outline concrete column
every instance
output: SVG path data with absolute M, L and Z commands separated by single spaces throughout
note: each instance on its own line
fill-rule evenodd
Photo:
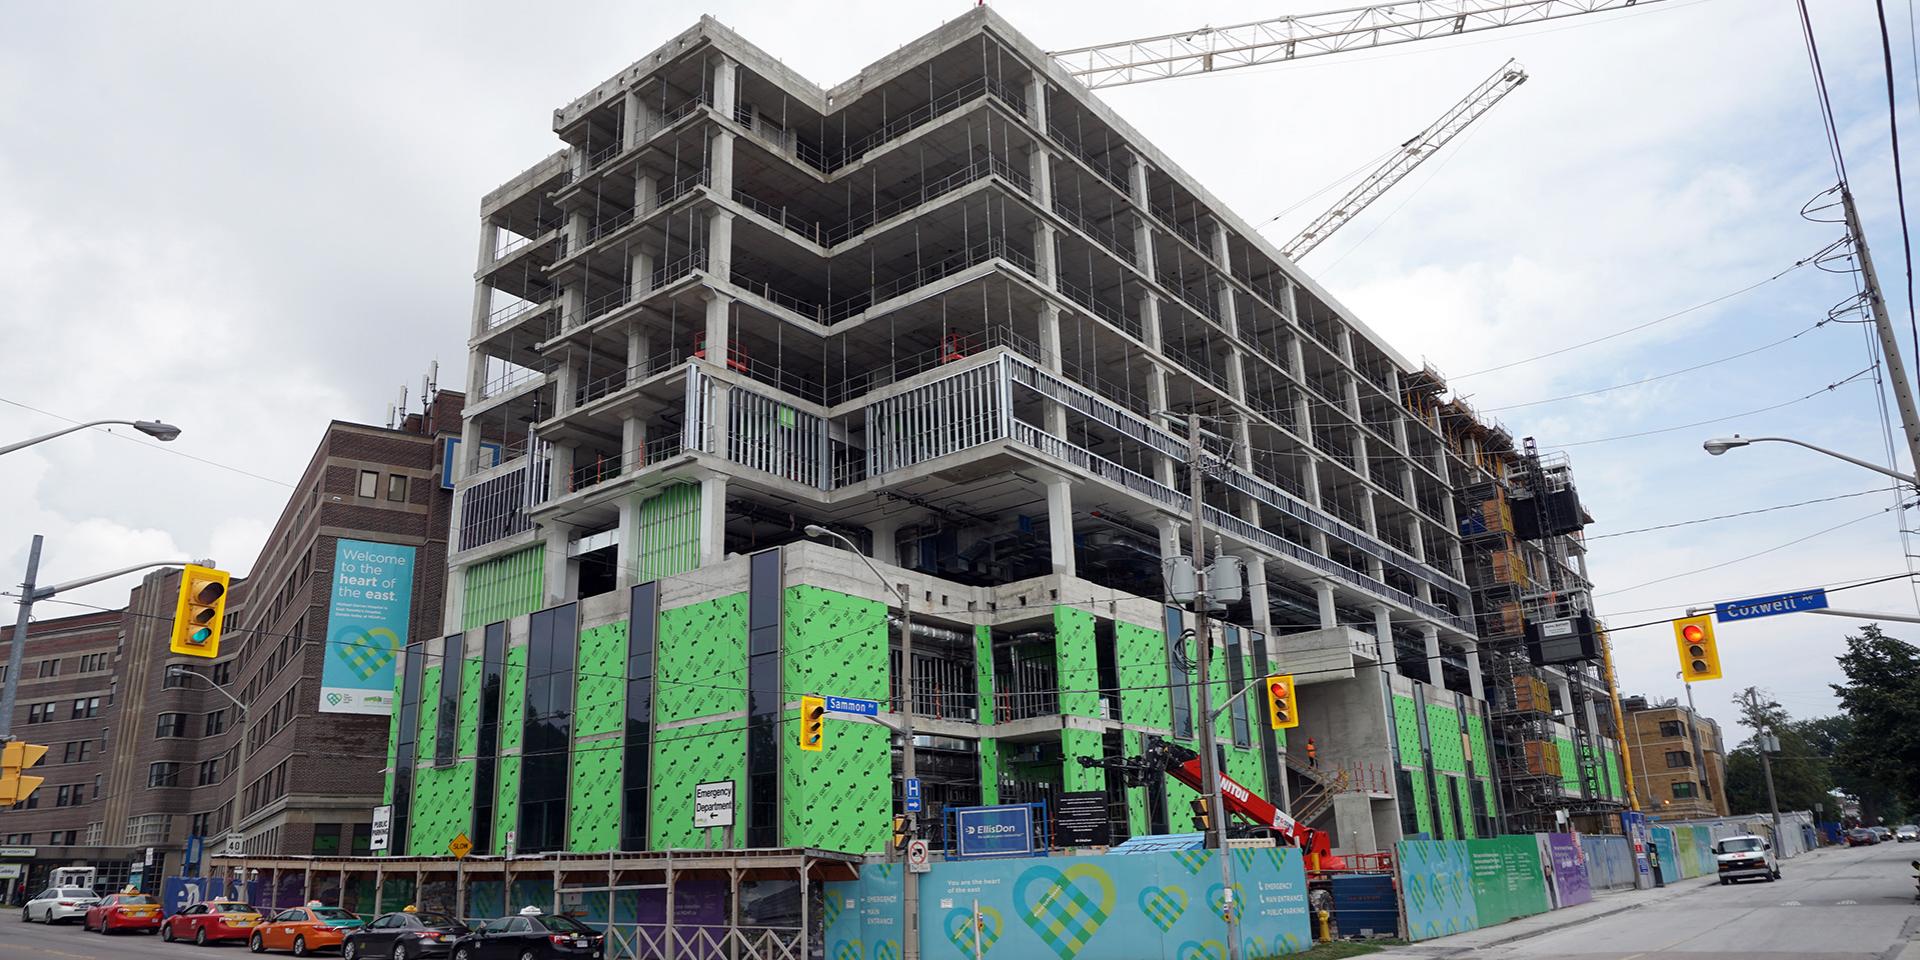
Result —
M 630 493 L 621 497 L 617 503 L 618 515 L 617 525 L 618 537 L 616 544 L 616 587 L 620 589 L 629 588 L 637 582 L 637 559 L 634 552 L 638 509 L 643 499 L 642 495 Z
M 1414 559 L 1423 562 L 1427 561 L 1421 524 L 1418 517 L 1408 516 L 1406 520 L 1409 545 L 1409 553 Z
M 1229 235 L 1225 227 L 1219 223 L 1217 219 L 1209 219 L 1210 228 L 1209 249 L 1215 264 L 1224 271 L 1231 273 L 1229 245 L 1228 241 Z
M 1169 417 L 1161 412 L 1170 410 L 1165 370 L 1157 362 L 1149 361 L 1146 385 L 1148 406 L 1153 413 L 1152 421 L 1163 429 L 1170 428 Z M 1169 487 L 1175 486 L 1175 462 L 1173 458 L 1163 455 L 1155 455 L 1153 459 L 1154 475 L 1157 482 Z
M 1157 351 L 1162 348 L 1162 329 L 1158 297 L 1150 292 L 1144 292 L 1137 299 L 1143 340 L 1149 348 Z
M 1563 677 L 1552 677 L 1549 681 L 1558 692 L 1561 718 L 1565 722 L 1571 724 L 1576 722 L 1571 710 L 1573 702 L 1570 683 Z
M 1343 399 L 1351 416 L 1357 421 L 1364 420 L 1359 396 L 1358 379 L 1353 374 L 1346 374 L 1342 376 L 1343 384 Z
M 626 359 L 629 370 L 642 370 L 653 355 L 653 339 L 651 333 L 637 323 L 632 323 L 628 326 Z
M 573 447 L 565 444 L 554 443 L 547 446 L 552 496 L 562 496 L 571 491 L 572 475 L 574 466 L 575 452 Z
M 640 469 L 644 464 L 644 448 L 646 439 L 643 421 L 629 413 L 622 417 L 621 469 L 624 474 Z
M 1247 392 L 1243 353 L 1239 347 L 1230 344 L 1227 360 L 1227 387 L 1229 396 L 1242 403 L 1246 402 Z
M 653 273 L 657 265 L 658 249 L 648 245 L 636 249 L 631 258 L 630 266 L 631 284 L 631 294 L 636 300 L 652 290 Z
M 1047 508 L 1053 572 L 1059 576 L 1076 576 L 1073 542 L 1073 516 L 1072 493 L 1070 481 L 1063 477 L 1051 477 L 1046 482 Z
M 579 284 L 567 284 L 561 291 L 560 301 L 562 322 L 567 327 L 577 326 L 585 320 L 583 313 L 585 301 L 583 289 Z
M 728 481 L 725 476 L 717 475 L 701 478 L 699 514 L 700 555 L 702 567 L 725 560 L 725 534 L 727 489 Z
M 659 187 L 658 176 L 654 171 L 647 170 L 642 172 L 636 177 L 634 209 L 637 215 L 644 215 L 656 207 Z
M 1364 478 L 1372 479 L 1371 462 L 1368 453 L 1368 440 L 1365 434 L 1355 434 L 1351 446 L 1354 462 L 1354 468 L 1357 473 Z
M 1185 542 L 1182 538 L 1180 523 L 1172 518 L 1163 517 L 1156 520 L 1154 524 L 1158 533 L 1160 554 L 1163 560 L 1174 557 L 1186 555 Z
M 1420 628 L 1424 642 L 1429 671 L 1430 683 L 1437 687 L 1444 687 L 1442 663 L 1443 652 L 1440 641 L 1437 627 L 1424 623 Z
M 1051 288 L 1056 286 L 1057 267 L 1054 230 L 1051 224 L 1043 220 L 1034 222 L 1033 233 L 1034 256 L 1037 277 L 1044 286 Z
M 645 133 L 649 118 L 649 112 L 644 97 L 637 91 L 631 90 L 625 93 L 623 100 L 623 147 L 630 149 L 641 141 Z
M 1333 798 L 1334 831 L 1335 835 L 1331 840 L 1334 852 L 1342 854 L 1377 853 L 1381 851 L 1372 814 L 1372 800 L 1366 793 L 1346 793 Z
M 569 360 L 563 358 L 552 374 L 555 382 L 555 402 L 557 410 L 562 413 L 575 410 L 579 373 Z
M 1051 210 L 1053 202 L 1053 196 L 1050 153 L 1037 141 L 1028 154 L 1028 172 L 1033 184 L 1033 197 L 1042 208 Z
M 1410 464 L 1403 463 L 1401 467 L 1401 497 L 1410 505 L 1417 505 L 1417 485 L 1414 470 Z M 1405 447 L 1404 437 L 1402 437 L 1402 449 Z
M 708 185 L 715 195 L 724 198 L 732 198 L 734 185 L 734 146 L 735 134 L 723 128 L 716 130 L 713 136 L 709 158 Z
M 1397 654 L 1391 631 L 1391 609 L 1383 604 L 1373 606 L 1376 656 L 1383 669 L 1392 674 L 1398 675 Z
M 1028 118 L 1037 129 L 1045 132 L 1048 122 L 1047 84 L 1044 74 L 1036 71 L 1029 75 L 1026 87 Z
M 730 279 L 733 215 L 729 210 L 717 209 L 709 215 L 708 258 L 707 270 L 710 274 L 723 280 Z
M 737 99 L 737 63 L 728 57 L 719 56 L 714 64 L 712 88 L 714 109 L 725 119 L 732 120 Z
M 1276 644 L 1273 637 L 1270 599 L 1265 556 L 1255 552 L 1247 552 L 1239 554 L 1245 566 L 1248 581 L 1251 627 L 1269 638 L 1267 644 L 1270 659 Z M 1273 664 L 1269 663 L 1257 665 L 1257 669 L 1264 673 L 1270 673 Z
M 877 562 L 896 566 L 900 565 L 897 541 L 900 520 L 896 517 L 884 517 L 869 524 L 868 527 L 872 540 L 871 558 Z
M 1338 615 L 1333 587 L 1328 580 L 1316 580 L 1314 586 L 1321 629 L 1332 629 L 1338 625 Z
M 1057 374 L 1062 372 L 1062 347 L 1060 325 L 1060 308 L 1051 302 L 1042 305 L 1038 314 L 1038 329 L 1039 345 L 1045 356 L 1038 358 L 1045 368 Z
M 719 369 L 726 369 L 728 343 L 730 338 L 731 309 L 732 297 L 711 290 L 704 290 L 701 295 L 705 301 L 705 329 L 704 338 L 705 360 Z
M 567 554 L 572 530 L 570 525 L 556 521 L 548 521 L 542 524 L 542 536 L 544 547 L 545 606 L 549 607 L 560 604 L 577 595 L 577 566 Z
M 1335 335 L 1336 343 L 1340 356 L 1350 364 L 1354 363 L 1354 354 L 1352 342 L 1352 330 L 1344 322 L 1335 327 Z
M 1465 653 L 1469 680 L 1469 692 L 1472 698 L 1482 701 L 1486 700 L 1483 677 L 1483 673 L 1478 652 L 1478 642 L 1468 643 Z M 1480 771 L 1482 775 L 1486 775 L 1486 771 Z

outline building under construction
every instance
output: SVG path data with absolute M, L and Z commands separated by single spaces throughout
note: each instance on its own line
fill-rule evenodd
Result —
M 553 114 L 562 148 L 485 197 L 445 621 L 451 635 L 411 644 L 404 656 L 390 770 L 394 854 L 434 855 L 462 832 L 482 854 L 664 849 L 708 845 L 874 852 L 888 843 L 904 751 L 913 750 L 934 837 L 945 808 L 1104 793 L 1114 836 L 1190 830 L 1193 793 L 1177 783 L 1135 783 L 1078 759 L 1139 754 L 1152 737 L 1194 743 L 1197 659 L 1208 657 L 1227 774 L 1331 832 L 1337 851 L 1379 851 L 1401 836 L 1476 837 L 1576 796 L 1597 801 L 1613 787 L 1579 760 L 1602 750 L 1586 667 L 1533 668 L 1524 628 L 1587 605 L 1577 546 L 1582 516 L 1562 465 L 1529 457 L 1440 395 L 1443 384 L 1389 345 L 995 12 L 979 7 L 826 89 L 707 18 Z M 1191 614 L 1166 603 L 1162 563 L 1182 553 L 1196 521 L 1209 547 L 1245 569 L 1208 638 L 1190 638 Z M 1268 672 L 1298 678 L 1302 726 L 1276 732 L 1238 690 Z M 819 751 L 797 742 L 799 699 L 807 694 L 879 701 L 879 717 L 832 713 Z M 722 838 L 696 813 L 696 784 L 736 783 L 738 816 Z M 913 683 L 902 685 L 902 622 L 911 607 Z M 882 724 L 911 715 L 917 734 L 905 743 Z

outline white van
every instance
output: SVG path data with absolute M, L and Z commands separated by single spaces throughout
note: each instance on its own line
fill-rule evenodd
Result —
M 1721 838 L 1712 845 L 1717 863 L 1719 882 L 1724 885 L 1743 878 L 1757 877 L 1772 881 L 1780 878 L 1780 871 L 1776 855 L 1770 841 L 1758 835 L 1743 835 Z

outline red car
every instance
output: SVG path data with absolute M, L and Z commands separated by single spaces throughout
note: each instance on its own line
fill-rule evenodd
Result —
M 103 934 L 124 930 L 134 930 L 151 933 L 161 927 L 160 905 L 154 897 L 135 893 L 121 893 L 107 896 L 88 908 L 83 920 L 83 930 L 97 930 Z
M 165 919 L 160 926 L 160 936 L 165 941 L 190 940 L 200 945 L 219 940 L 248 941 L 261 920 L 261 913 L 250 905 L 242 902 L 226 900 L 217 900 L 187 906 L 177 913 Z

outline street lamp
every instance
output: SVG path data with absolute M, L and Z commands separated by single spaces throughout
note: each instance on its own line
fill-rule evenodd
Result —
M 1732 449 L 1760 442 L 1779 442 L 1797 445 L 1893 478 L 1911 486 L 1920 487 L 1920 479 L 1913 475 L 1901 473 L 1845 454 L 1796 439 L 1781 437 L 1742 437 L 1735 435 L 1731 437 L 1710 439 L 1703 443 L 1703 448 L 1711 455 L 1719 456 Z
M 246 729 L 250 721 L 250 716 L 247 706 L 208 676 L 178 664 L 172 664 L 167 667 L 167 674 L 174 677 L 198 679 L 230 701 L 238 711 L 239 722 L 235 728 L 235 762 L 228 772 L 234 781 L 233 800 L 233 812 L 228 824 L 229 836 L 237 834 L 241 816 L 241 805 L 246 755 Z
M 913 635 L 910 593 L 890 582 L 848 537 L 818 524 L 808 524 L 804 532 L 813 539 L 831 539 L 841 544 L 863 562 L 889 594 L 897 598 L 901 605 L 901 684 L 905 707 L 901 711 L 898 730 L 904 744 L 902 770 L 902 779 L 908 783 L 917 780 L 914 735 Z M 918 939 L 919 890 L 918 875 L 910 870 L 903 877 L 904 937 L 904 960 L 918 960 L 919 950 Z M 904 812 L 909 839 L 917 834 L 917 811 L 909 810 Z
M 149 568 L 194 564 L 213 566 L 213 560 L 172 560 L 145 562 L 74 580 L 43 587 L 35 585 L 44 537 L 36 534 L 31 540 L 26 576 L 19 594 L 16 624 L 12 636 L 4 685 L 0 690 L 0 740 L 9 739 L 17 689 L 17 682 L 23 667 L 25 645 L 29 629 L 32 606 L 37 601 L 50 598 L 59 593 Z
M 109 425 L 128 425 L 147 435 L 164 442 L 175 440 L 182 432 L 181 428 L 165 422 L 152 420 L 99 420 L 78 424 L 40 436 L 17 442 L 0 448 L 0 455 L 2 455 L 86 428 Z

